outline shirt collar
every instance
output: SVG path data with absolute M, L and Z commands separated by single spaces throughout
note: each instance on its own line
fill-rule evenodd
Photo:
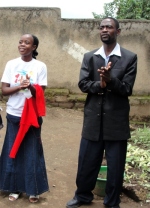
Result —
M 120 45 L 117 43 L 115 47 L 111 53 L 109 54 L 110 55 L 106 57 L 106 55 L 104 51 L 104 47 L 103 46 L 94 53 L 96 55 L 100 55 L 105 59 L 108 57 L 112 56 L 113 55 L 120 56 L 121 57 Z

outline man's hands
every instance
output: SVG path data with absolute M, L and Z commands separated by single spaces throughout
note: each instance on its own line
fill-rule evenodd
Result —
M 100 84 L 101 88 L 105 88 L 107 86 L 107 82 L 108 84 L 111 80 L 110 73 L 111 66 L 111 62 L 108 62 L 107 66 L 105 67 L 101 67 L 101 69 L 98 69 L 98 72 L 100 72 Z
M 22 75 L 20 81 L 20 89 L 25 89 L 29 87 L 30 85 L 30 76 L 29 78 L 28 74 L 26 74 L 26 79 L 23 79 Z

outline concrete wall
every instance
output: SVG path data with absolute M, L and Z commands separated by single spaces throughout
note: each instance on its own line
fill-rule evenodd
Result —
M 101 42 L 99 36 L 99 32 L 98 28 L 99 24 L 99 20 L 89 19 L 61 19 L 61 12 L 59 8 L 30 8 L 32 7 L 16 8 L 0 8 L 0 64 L 0 77 L 2 75 L 6 62 L 11 59 L 18 57 L 19 55 L 17 47 L 21 35 L 27 33 L 33 33 L 38 37 L 40 42 L 38 50 L 39 54 L 37 58 L 42 61 L 45 62 L 48 68 L 48 87 L 53 88 L 66 88 L 73 92 L 78 93 L 80 92 L 77 85 L 78 82 L 79 72 L 84 52 L 101 47 Z M 138 54 L 138 73 L 134 88 L 134 94 L 139 95 L 150 95 L 150 21 L 130 20 L 121 20 L 120 24 L 122 31 L 118 41 L 122 46 Z

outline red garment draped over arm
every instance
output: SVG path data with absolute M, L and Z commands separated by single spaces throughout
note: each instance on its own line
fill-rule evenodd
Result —
M 41 116 L 45 116 L 46 112 L 45 103 L 44 93 L 42 87 L 36 84 L 34 86 L 36 90 L 36 98 L 32 97 L 28 99 L 26 99 L 20 122 L 20 127 L 11 150 L 9 156 L 11 158 L 15 158 L 18 150 L 20 146 L 22 141 L 24 138 L 26 133 L 30 127 L 31 126 L 33 126 L 37 128 L 39 127 L 38 121 L 38 117 Z

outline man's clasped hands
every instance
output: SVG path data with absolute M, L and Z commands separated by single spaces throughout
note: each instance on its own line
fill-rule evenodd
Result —
M 100 84 L 101 88 L 105 88 L 107 86 L 107 82 L 108 84 L 111 80 L 110 72 L 111 66 L 111 62 L 108 62 L 107 66 L 103 67 L 102 66 L 99 70 L 98 68 L 98 72 L 100 73 Z

